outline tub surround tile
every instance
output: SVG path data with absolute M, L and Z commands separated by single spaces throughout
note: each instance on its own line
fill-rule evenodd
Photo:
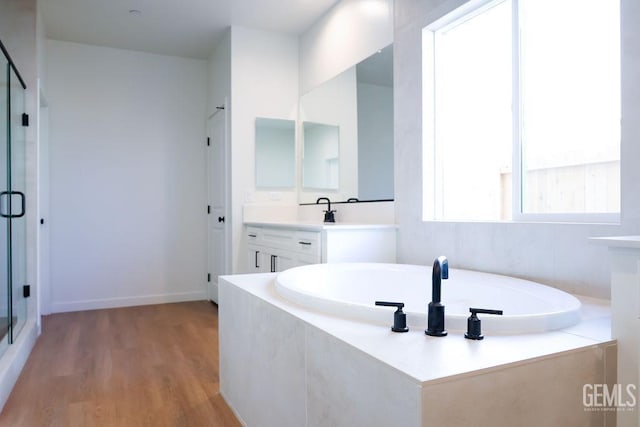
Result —
M 611 311 L 609 301 L 595 298 L 580 296 L 575 296 L 582 302 L 581 317 L 581 322 L 562 331 L 590 339 L 594 339 L 600 341 L 606 341 L 611 339 Z
M 235 289 L 226 287 L 221 294 L 221 300 L 226 302 L 220 305 L 220 344 L 221 392 L 227 401 L 237 402 L 234 409 L 245 425 L 273 427 L 302 425 L 306 412 L 304 395 L 306 387 L 303 372 L 305 361 L 305 332 L 303 323 L 293 321 L 291 315 L 244 292 L 239 292 Z M 261 419 L 259 414 L 270 413 L 269 420 Z M 246 339 L 237 339 L 240 330 L 245 335 Z M 270 387 L 256 387 L 256 384 L 268 384 Z M 271 390 L 278 390 L 278 394 L 272 393 Z
M 299 425 L 306 416 L 304 400 L 305 378 L 303 373 L 305 362 L 304 344 L 305 340 L 305 329 L 303 323 L 292 321 L 291 316 L 281 310 L 254 299 L 255 303 L 251 305 L 254 333 L 249 364 L 246 368 L 251 372 L 251 386 L 249 394 L 255 418 L 249 421 L 249 426 L 274 426 Z M 262 413 L 272 414 L 268 421 L 258 417 Z M 255 384 L 269 384 L 268 388 L 256 387 Z M 278 389 L 278 394 L 271 392 Z
M 248 422 L 242 417 L 249 413 L 248 401 L 244 398 L 248 393 L 251 387 L 250 374 L 244 367 L 249 365 L 251 353 L 251 343 L 247 340 L 235 340 L 234 336 L 237 330 L 250 331 L 252 327 L 251 310 L 237 309 L 235 307 L 249 307 L 253 298 L 248 293 L 238 292 L 232 288 L 219 286 L 219 301 L 226 301 L 219 306 L 219 326 L 218 330 L 220 346 L 219 358 L 220 370 L 220 389 L 227 402 L 236 402 L 235 414 L 245 426 Z
M 391 426 L 395 425 L 414 426 L 419 424 L 419 399 L 421 388 L 408 378 L 398 375 L 391 367 L 382 365 L 379 362 L 353 347 L 341 345 L 338 339 L 310 326 L 307 330 L 307 378 L 308 426 L 354 426 L 358 425 L 375 426 Z
M 588 240 L 594 244 L 601 245 L 619 248 L 623 248 L 640 249 L 640 235 L 636 235 L 632 236 L 625 236 L 603 237 L 593 237 Z
M 445 394 L 444 407 L 456 410 L 437 411 L 440 415 L 452 412 L 462 422 L 469 419 L 471 409 L 460 408 L 453 398 L 464 391 L 466 402 L 470 396 L 480 401 L 487 396 L 489 412 L 506 410 L 509 402 L 518 410 L 527 400 L 513 391 L 522 389 L 525 396 L 540 390 L 548 380 L 550 384 L 563 383 L 550 395 L 574 394 L 558 402 L 570 409 L 553 407 L 555 400 L 546 396 L 531 396 L 536 405 L 549 405 L 554 413 L 568 412 L 567 425 L 582 425 L 582 384 L 601 383 L 615 377 L 615 369 L 604 363 L 607 348 L 616 346 L 606 331 L 610 326 L 609 311 L 604 301 L 580 297 L 584 306 L 582 323 L 564 330 L 522 335 L 489 335 L 482 341 L 466 340 L 462 331 L 449 330 L 449 336 L 443 338 L 427 337 L 421 329 L 402 334 L 390 332 L 391 313 L 388 326 L 367 324 L 353 319 L 329 316 L 289 302 L 278 295 L 273 285 L 276 274 L 221 276 L 220 324 L 221 388 L 224 397 L 237 414 L 248 418 L 266 413 L 283 426 L 340 425 L 375 425 L 444 425 L 426 421 L 437 403 L 430 400 L 436 393 Z M 567 371 L 553 368 L 557 360 L 577 368 Z M 247 425 L 277 425 L 254 420 L 244 419 Z M 557 378 L 540 374 L 547 365 Z M 229 366 L 230 358 L 223 353 L 234 354 L 236 368 Z M 269 396 L 259 384 L 279 392 Z M 288 409 L 296 415 L 286 418 L 281 414 Z M 485 387 L 495 383 L 499 394 Z M 580 384 L 580 391 L 562 389 Z M 576 400 L 580 403 L 580 414 L 575 414 Z M 399 409 L 399 413 L 392 412 L 390 402 Z M 265 360 L 259 361 L 250 354 L 261 355 Z M 238 340 L 247 340 L 252 345 L 238 344 Z M 505 421 L 507 425 L 527 425 Z
M 604 425 L 604 412 L 594 413 L 584 410 L 582 384 L 604 383 L 603 348 L 588 348 L 549 359 L 537 360 L 530 363 L 505 368 L 490 374 L 482 374 L 460 378 L 436 384 L 427 384 L 423 389 L 423 409 L 429 421 L 426 425 L 455 427 L 459 426 L 484 425 L 511 427 L 512 426 L 571 426 Z M 465 396 L 466 405 L 460 405 L 460 396 Z M 456 409 L 449 411 L 441 411 L 442 407 Z
M 593 299 L 584 299 L 586 313 L 600 313 L 603 317 L 590 317 L 592 325 L 583 327 L 579 324 L 572 328 L 544 333 L 513 335 L 488 335 L 482 342 L 465 339 L 463 330 L 449 330 L 449 336 L 442 338 L 424 336 L 424 331 L 413 328 L 408 333 L 398 334 L 390 331 L 392 316 L 390 312 L 389 326 L 367 324 L 356 320 L 326 315 L 287 301 L 276 292 L 272 282 L 276 274 L 223 276 L 223 280 L 232 280 L 235 285 L 316 327 L 388 364 L 417 381 L 424 382 L 496 367 L 509 363 L 518 363 L 522 361 L 610 341 L 610 334 L 603 332 L 611 326 L 604 301 Z

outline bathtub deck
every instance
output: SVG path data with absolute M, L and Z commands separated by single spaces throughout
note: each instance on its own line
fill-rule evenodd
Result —
M 585 412 L 582 403 L 582 386 L 586 383 L 615 383 L 615 342 L 610 337 L 610 311 L 606 301 L 583 298 L 582 322 L 572 327 L 552 332 L 518 335 L 487 335 L 483 341 L 466 340 L 462 330 L 450 330 L 446 338 L 427 337 L 422 330 L 411 330 L 407 333 L 392 333 L 389 328 L 393 316 L 390 310 L 388 326 L 367 324 L 356 320 L 328 316 L 286 301 L 276 293 L 272 282 L 276 274 L 222 276 L 220 288 L 221 391 L 240 418 L 267 414 L 274 417 L 274 425 L 315 425 L 314 420 L 329 420 L 335 417 L 336 425 L 346 425 L 351 422 L 383 425 L 382 420 L 405 416 L 408 425 L 427 426 L 427 412 L 433 421 L 447 412 L 433 410 L 438 401 L 459 407 L 461 392 L 471 389 L 487 394 L 487 403 L 494 405 L 494 410 L 504 412 L 504 422 L 528 410 L 508 398 L 518 391 L 519 398 L 533 402 L 533 419 L 543 411 L 550 417 L 564 415 L 564 411 L 571 411 L 576 422 L 584 422 L 586 417 L 603 417 L 608 415 Z M 242 384 L 258 384 L 261 378 L 272 383 L 275 392 L 264 412 L 260 410 L 261 400 L 242 388 Z M 389 407 L 374 411 L 371 402 L 387 402 Z M 552 410 L 547 406 L 566 404 L 571 408 Z M 339 406 L 341 398 L 351 403 L 352 409 Z M 287 407 L 282 412 L 284 419 L 277 419 L 279 404 Z M 537 425 L 528 422 L 516 418 L 519 425 Z M 504 385 L 498 390 L 491 390 L 492 383 Z M 553 384 L 553 390 L 544 390 L 547 383 Z M 500 409 L 503 404 L 510 404 L 512 409 Z M 358 408 L 359 400 L 369 404 Z M 460 423 L 467 421 L 461 411 Z M 282 393 L 284 402 L 279 402 L 278 393 Z M 252 419 L 243 419 L 249 426 Z M 566 378 L 561 385 L 558 378 Z

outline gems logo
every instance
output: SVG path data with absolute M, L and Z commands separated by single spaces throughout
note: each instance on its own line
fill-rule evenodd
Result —
M 637 388 L 635 384 L 628 384 L 624 386 L 621 384 L 614 384 L 612 387 L 607 384 L 584 384 L 583 389 L 583 404 L 586 411 L 634 411 L 637 403 L 636 390 Z

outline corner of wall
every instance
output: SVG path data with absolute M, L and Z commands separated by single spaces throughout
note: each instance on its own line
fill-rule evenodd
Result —
M 339 2 L 324 16 L 300 36 L 300 93 L 304 94 L 320 84 L 335 76 L 393 42 L 394 9 L 393 0 L 344 0 Z M 357 33 L 357 37 L 349 36 Z

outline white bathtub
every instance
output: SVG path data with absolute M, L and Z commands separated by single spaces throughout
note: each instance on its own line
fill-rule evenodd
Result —
M 375 301 L 404 302 L 408 327 L 425 329 L 427 305 L 431 300 L 431 267 L 396 264 L 348 263 L 344 264 L 322 264 L 299 267 L 279 273 L 274 283 L 278 293 L 289 300 L 309 308 L 334 315 L 350 317 L 383 325 L 392 325 L 394 308 L 374 306 Z M 504 310 L 503 316 L 481 315 L 483 333 L 502 333 L 511 334 L 546 331 L 565 328 L 576 324 L 580 319 L 580 301 L 568 293 L 535 282 L 499 275 L 449 268 L 449 279 L 442 281 L 442 303 L 446 306 L 445 327 L 449 330 L 466 330 L 469 307 Z

